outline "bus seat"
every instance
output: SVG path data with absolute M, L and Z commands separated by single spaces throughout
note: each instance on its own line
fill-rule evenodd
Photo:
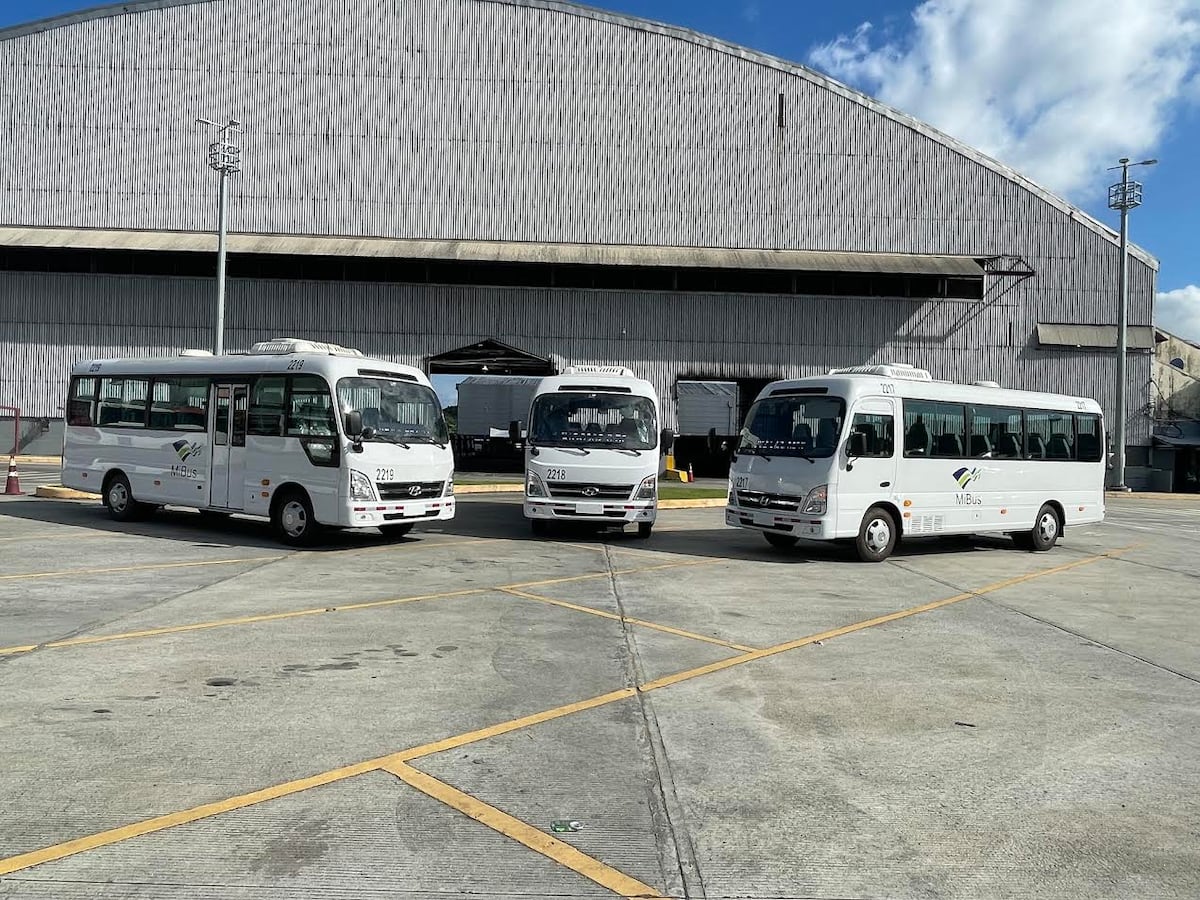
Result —
M 935 455 L 941 457 L 961 457 L 963 454 L 962 443 L 958 434 L 949 433 L 945 433 L 937 436 L 935 447 Z
M 362 417 L 362 423 L 364 428 L 369 427 L 378 431 L 380 424 L 380 412 L 378 408 L 368 408 L 364 407 L 361 411 Z
M 1079 433 L 1077 436 L 1077 444 L 1078 458 L 1081 460 L 1098 460 L 1102 458 L 1099 441 L 1096 435 L 1085 433 Z
M 806 423 L 801 422 L 795 425 L 792 432 L 791 439 L 792 441 L 812 444 L 812 431 L 810 426 Z
M 860 423 L 853 426 L 852 431 L 863 434 L 868 454 L 873 455 L 878 455 L 879 451 L 879 445 L 878 436 L 874 424 L 870 423 Z
M 992 446 L 990 441 L 985 435 L 977 434 L 973 434 L 970 438 L 970 449 L 972 457 L 983 457 L 992 453 Z
M 834 427 L 834 420 L 830 419 L 821 419 L 818 426 L 816 441 L 816 446 L 822 448 L 833 448 L 836 442 L 836 435 Z
M 590 434 L 599 434 L 603 433 L 603 430 L 599 423 L 591 422 L 586 425 L 585 431 Z
M 1009 432 L 1004 432 L 999 435 L 996 446 L 996 455 L 1005 458 L 1020 458 L 1021 454 L 1020 443 L 1016 434 Z
M 922 419 L 919 415 L 908 429 L 905 438 L 905 454 L 929 455 L 931 444 L 931 437 Z
M 638 424 L 636 420 L 630 417 L 624 417 L 618 426 L 619 432 L 627 436 L 636 438 L 641 436 L 639 434 Z
M 604 430 L 604 434 L 623 434 L 619 423 L 611 422 L 605 425 Z
M 1032 433 L 1027 436 L 1026 443 L 1027 451 L 1030 458 L 1037 459 L 1044 459 L 1047 455 L 1047 450 L 1045 442 L 1041 435 L 1036 433 Z
M 1051 459 L 1064 460 L 1070 459 L 1072 455 L 1069 441 L 1064 433 L 1052 433 L 1046 451 L 1047 458 Z

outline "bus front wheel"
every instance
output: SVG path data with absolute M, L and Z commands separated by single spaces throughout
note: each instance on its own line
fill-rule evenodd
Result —
M 313 515 L 311 503 L 306 493 L 299 490 L 288 490 L 277 498 L 272 510 L 271 522 L 276 535 L 282 542 L 291 546 L 308 546 L 315 542 L 320 528 Z
M 897 538 L 897 526 L 891 514 L 882 507 L 876 506 L 869 509 L 863 519 L 855 543 L 859 559 L 865 562 L 881 562 L 889 557 L 895 547 Z
M 103 500 L 112 518 L 120 522 L 134 521 L 145 516 L 149 508 L 134 499 L 128 478 L 121 472 L 117 472 L 110 477 L 104 489 Z
M 413 523 L 403 523 L 399 524 L 389 524 L 380 526 L 380 530 L 387 540 L 398 540 L 409 534 L 414 527 Z

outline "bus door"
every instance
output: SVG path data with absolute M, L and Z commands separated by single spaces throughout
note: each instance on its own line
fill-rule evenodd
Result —
M 858 401 L 851 413 L 850 426 L 846 440 L 840 451 L 844 468 L 839 474 L 836 494 L 838 515 L 836 527 L 840 530 L 857 528 L 867 509 L 876 502 L 893 499 L 896 489 L 898 459 L 897 454 L 895 401 L 887 398 L 869 398 Z M 862 454 L 850 458 L 847 452 L 854 433 L 862 434 L 863 438 L 857 439 Z
M 209 506 L 231 509 L 243 509 L 247 416 L 249 386 L 244 384 L 219 384 L 214 384 L 213 423 Z

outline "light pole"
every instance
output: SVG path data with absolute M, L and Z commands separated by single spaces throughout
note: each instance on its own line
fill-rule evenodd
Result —
M 196 123 L 218 129 L 218 139 L 209 146 L 208 160 L 210 167 L 219 173 L 219 198 L 217 304 L 213 351 L 215 356 L 223 355 L 223 343 L 225 292 L 226 246 L 228 192 L 228 176 L 241 171 L 241 148 L 232 141 L 231 134 L 244 134 L 240 121 L 232 119 L 223 125 L 205 118 L 197 118 Z
M 1131 163 L 1129 158 L 1121 158 L 1118 165 L 1108 170 L 1122 169 L 1122 181 L 1109 187 L 1108 206 L 1120 211 L 1119 310 L 1117 342 L 1117 397 L 1115 431 L 1115 490 L 1122 491 L 1130 490 L 1125 483 L 1127 397 L 1126 392 L 1127 370 L 1128 290 L 1128 212 L 1142 203 L 1142 183 L 1129 180 L 1128 171 L 1132 166 L 1149 166 L 1157 163 L 1156 158 Z

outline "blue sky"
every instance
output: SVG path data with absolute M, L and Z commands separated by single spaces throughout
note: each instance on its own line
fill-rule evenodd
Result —
M 1115 228 L 1118 216 L 1106 208 L 1106 188 L 1114 174 L 1103 171 L 1120 157 L 1160 159 L 1159 166 L 1138 171 L 1145 186 L 1145 205 L 1130 215 L 1131 238 L 1160 259 L 1158 325 L 1200 341 L 1200 254 L 1197 250 L 1197 212 L 1200 208 L 1200 167 L 1194 162 L 1200 141 L 1200 4 L 1195 0 L 1107 0 L 1100 16 L 1097 0 L 864 0 L 835 4 L 805 0 L 602 0 L 590 4 L 693 29 L 816 68 L 929 123 L 1023 172 Z M 0 0 L 0 27 L 98 5 L 77 0 Z

